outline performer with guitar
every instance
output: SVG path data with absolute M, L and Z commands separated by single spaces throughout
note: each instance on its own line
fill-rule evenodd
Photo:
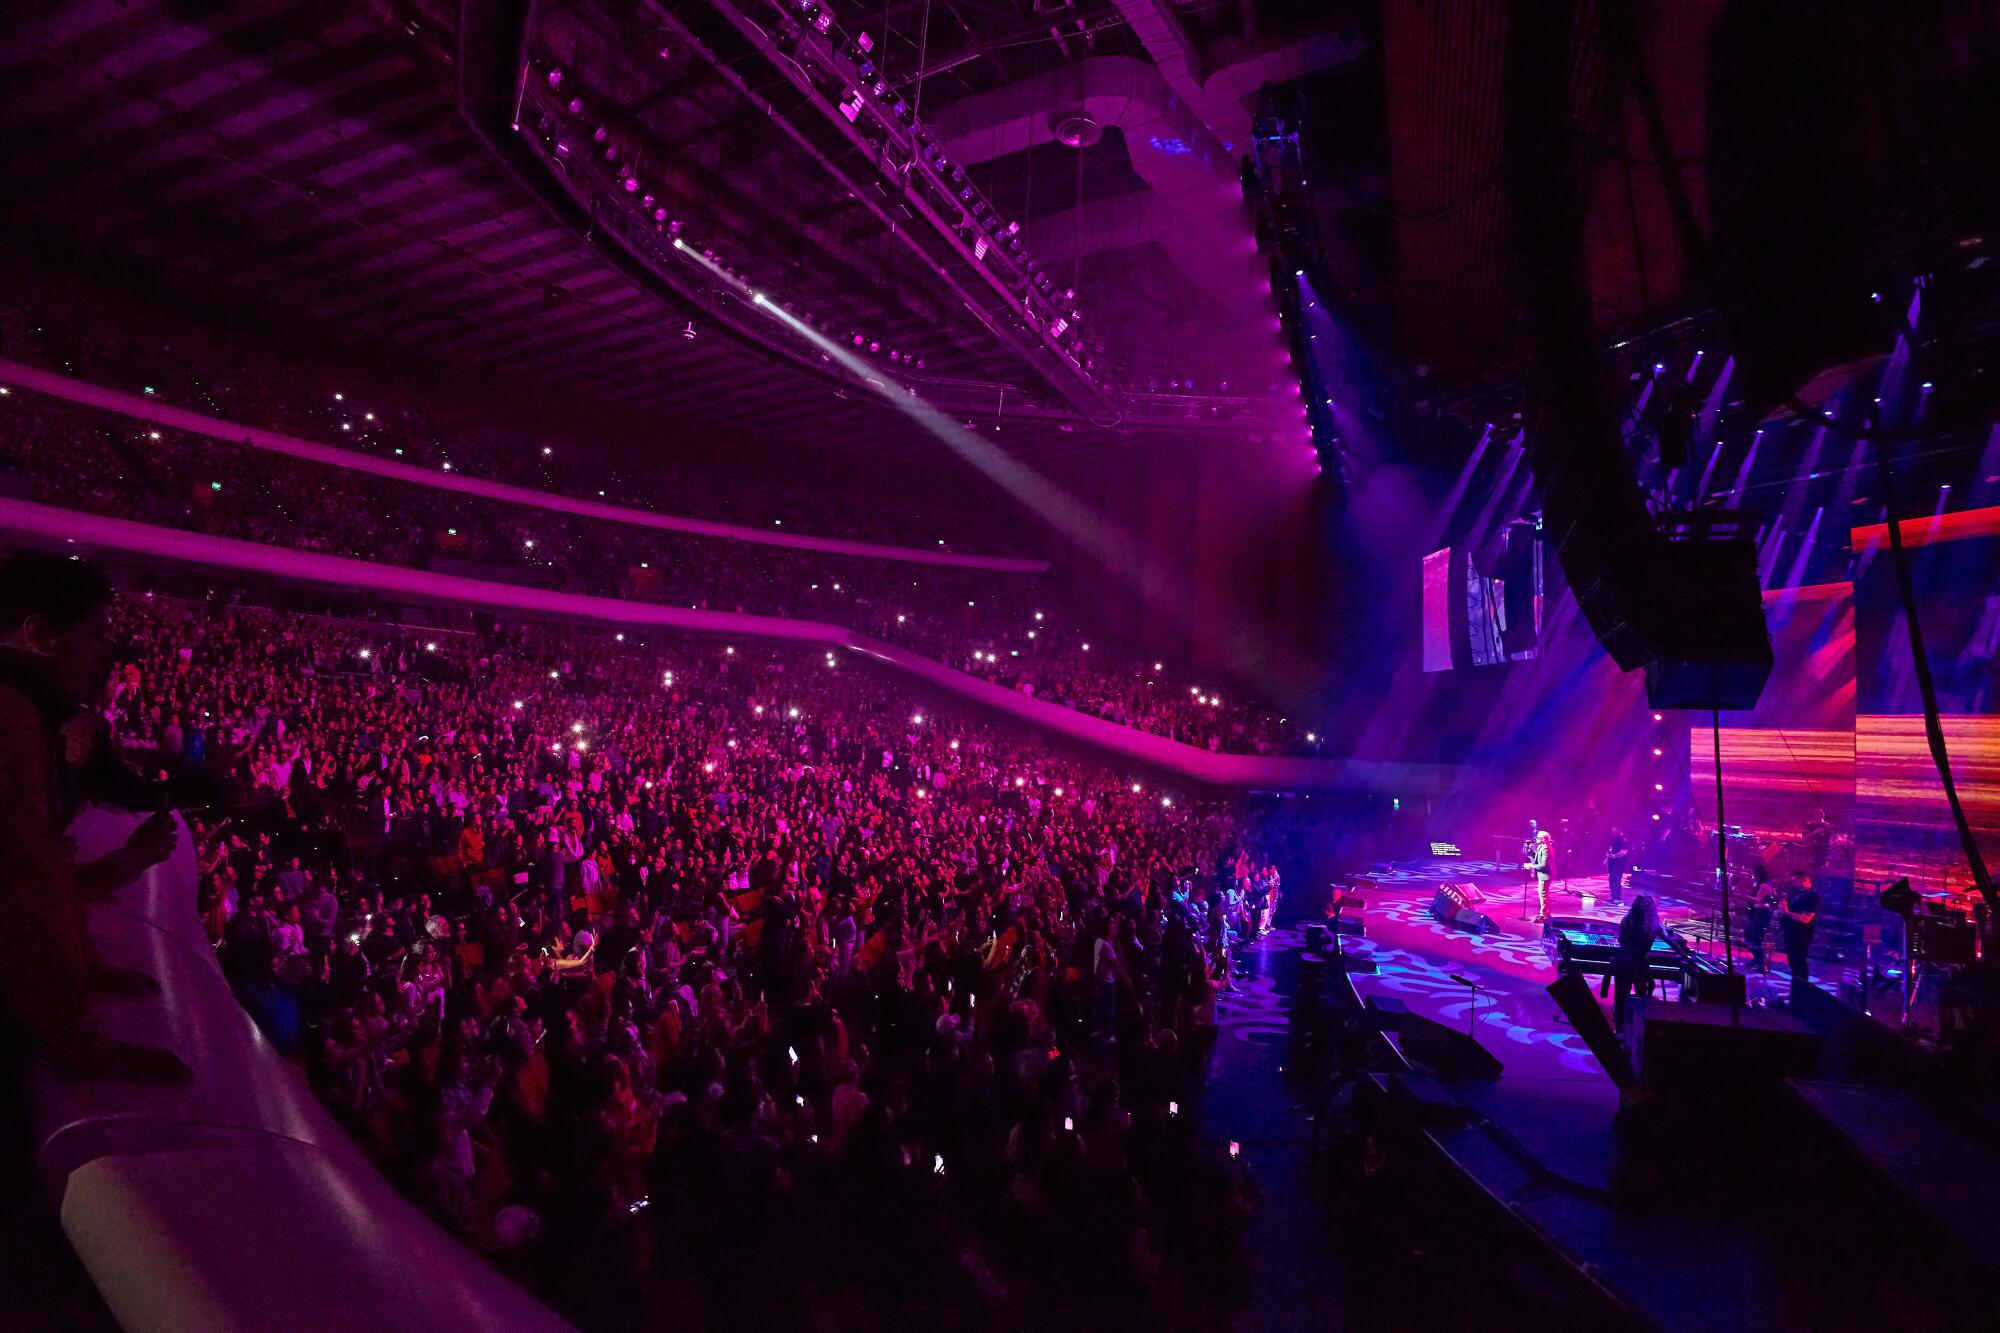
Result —
M 1531 820 L 1532 842 L 1528 846 L 1523 868 L 1533 875 L 1537 894 L 1537 914 L 1533 920 L 1537 923 L 1546 923 L 1549 912 L 1549 886 L 1554 856 L 1553 836 L 1545 829 L 1536 829 Z

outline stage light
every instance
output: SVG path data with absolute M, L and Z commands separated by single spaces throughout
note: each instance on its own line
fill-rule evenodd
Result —
M 1655 757 L 1659 757 L 1663 756 L 1664 750 L 1660 747 L 1654 747 L 1652 752 Z
M 734 655 L 736 650 L 733 646 L 728 646 L 725 650 L 726 655 Z
M 950 742 L 949 748 L 954 751 L 958 750 L 960 747 L 960 743 L 957 739 Z
M 549 679 L 560 679 L 560 672 L 557 670 L 551 670 L 549 673 Z
M 1170 796 L 1163 796 L 1161 802 L 1162 806 L 1170 808 L 1173 803 Z
M 1664 784 L 1657 782 L 1653 784 L 1655 792 L 1664 792 Z
M 1316 743 L 1317 739 L 1316 734 L 1311 732 L 1306 733 L 1306 738 L 1309 743 Z
M 366 660 L 372 656 L 371 650 L 365 647 L 359 650 L 358 655 L 361 659 Z
M 788 710 L 788 717 L 791 719 L 797 719 L 799 716 L 799 710 L 795 707 Z
M 425 643 L 425 651 L 429 653 L 435 653 L 437 650 L 437 645 L 434 641 Z
M 1663 714 L 1659 712 L 1655 712 L 1652 716 L 1653 720 L 1657 723 L 1663 721 Z
M 342 393 L 336 392 L 333 396 L 334 401 L 339 402 L 344 401 L 344 396 Z
M 920 725 L 924 722 L 923 714 L 914 714 L 911 720 L 913 724 Z
M 1136 794 L 1141 792 L 1142 786 L 1140 783 L 1134 782 L 1131 787 L 1131 791 Z

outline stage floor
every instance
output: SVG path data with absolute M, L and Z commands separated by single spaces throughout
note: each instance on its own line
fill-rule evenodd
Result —
M 1352 974 L 1360 996 L 1398 999 L 1415 1013 L 1475 1035 L 1505 1066 L 1500 1079 L 1448 1086 L 1420 1074 L 1416 1082 L 1425 1097 L 1458 1101 L 1483 1116 L 1485 1123 L 1439 1134 L 1440 1145 L 1505 1206 L 1660 1326 L 1708 1328 L 1784 1324 L 1788 1313 L 1782 1281 L 1774 1283 L 1748 1228 L 1705 1215 L 1693 1226 L 1668 1206 L 1633 1215 L 1610 1198 L 1617 1153 L 1611 1125 L 1619 1103 L 1616 1089 L 1544 988 L 1556 978 L 1553 947 L 1524 915 L 1518 866 L 1453 860 L 1378 864 L 1361 885 L 1365 937 L 1344 939 L 1346 952 L 1373 960 L 1376 972 Z M 1480 906 L 1496 925 L 1481 936 L 1434 921 L 1428 907 L 1438 887 L 1447 882 L 1472 882 L 1487 895 Z M 1630 904 L 1609 904 L 1602 876 L 1551 895 L 1551 915 L 1616 920 Z M 1668 927 L 1706 926 L 1708 914 L 1671 899 L 1658 903 Z M 1784 981 L 1775 975 L 1749 978 L 1752 1002 L 1783 1003 Z M 1697 1272 L 1716 1300 L 1691 1300 L 1686 1281 Z M 1586 906 L 1578 890 L 1589 890 L 1596 901 Z

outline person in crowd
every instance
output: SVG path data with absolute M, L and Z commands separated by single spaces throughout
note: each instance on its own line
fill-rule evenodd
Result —
M 1242 1200 L 1187 1188 L 1195 1142 L 1160 1153 L 1160 1128 L 1192 1134 L 1230 941 L 1255 923 L 1224 908 L 1242 865 L 1255 886 L 1289 834 L 1237 805 L 1160 793 L 987 724 L 935 714 L 916 727 L 893 682 L 771 649 L 629 643 L 586 631 L 497 625 L 475 636 L 136 596 L 115 610 L 122 653 L 101 708 L 127 750 L 155 754 L 165 718 L 199 719 L 236 780 L 262 797 L 191 821 L 200 889 L 226 976 L 392 1180 L 473 1245 L 498 1253 L 504 1232 L 571 1255 L 668 1239 L 733 1302 L 747 1286 L 708 1238 L 741 1222 L 811 1228 L 861 1207 L 882 1226 L 823 1230 L 824 1265 L 799 1252 L 814 1284 L 849 1281 L 854 1249 L 954 1236 L 951 1264 L 999 1265 L 1038 1281 L 1205 1282 L 1172 1237 L 1229 1233 L 1222 1214 Z
M 113 590 L 103 571 L 83 562 L 22 553 L 0 563 L 0 842 L 8 851 L 0 861 L 0 1008 L 9 1022 L 63 1075 L 81 1078 L 181 1082 L 192 1074 L 173 1052 L 109 1037 L 98 1031 L 90 1012 L 90 993 L 143 991 L 154 983 L 142 974 L 109 965 L 97 955 L 87 932 L 86 905 L 171 855 L 179 836 L 163 808 L 146 818 L 120 849 L 97 861 L 78 864 L 63 832 L 83 800 L 152 795 L 103 745 L 102 720 L 89 711 L 104 693 L 113 652 L 108 619 Z

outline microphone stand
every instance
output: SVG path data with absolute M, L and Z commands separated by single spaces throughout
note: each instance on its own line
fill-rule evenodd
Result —
M 1471 1006 L 1468 1016 L 1468 1037 L 1476 1040 L 1475 1029 L 1479 997 L 1482 987 L 1471 979 L 1456 973 L 1450 973 L 1449 980 L 1468 988 L 1471 993 Z

